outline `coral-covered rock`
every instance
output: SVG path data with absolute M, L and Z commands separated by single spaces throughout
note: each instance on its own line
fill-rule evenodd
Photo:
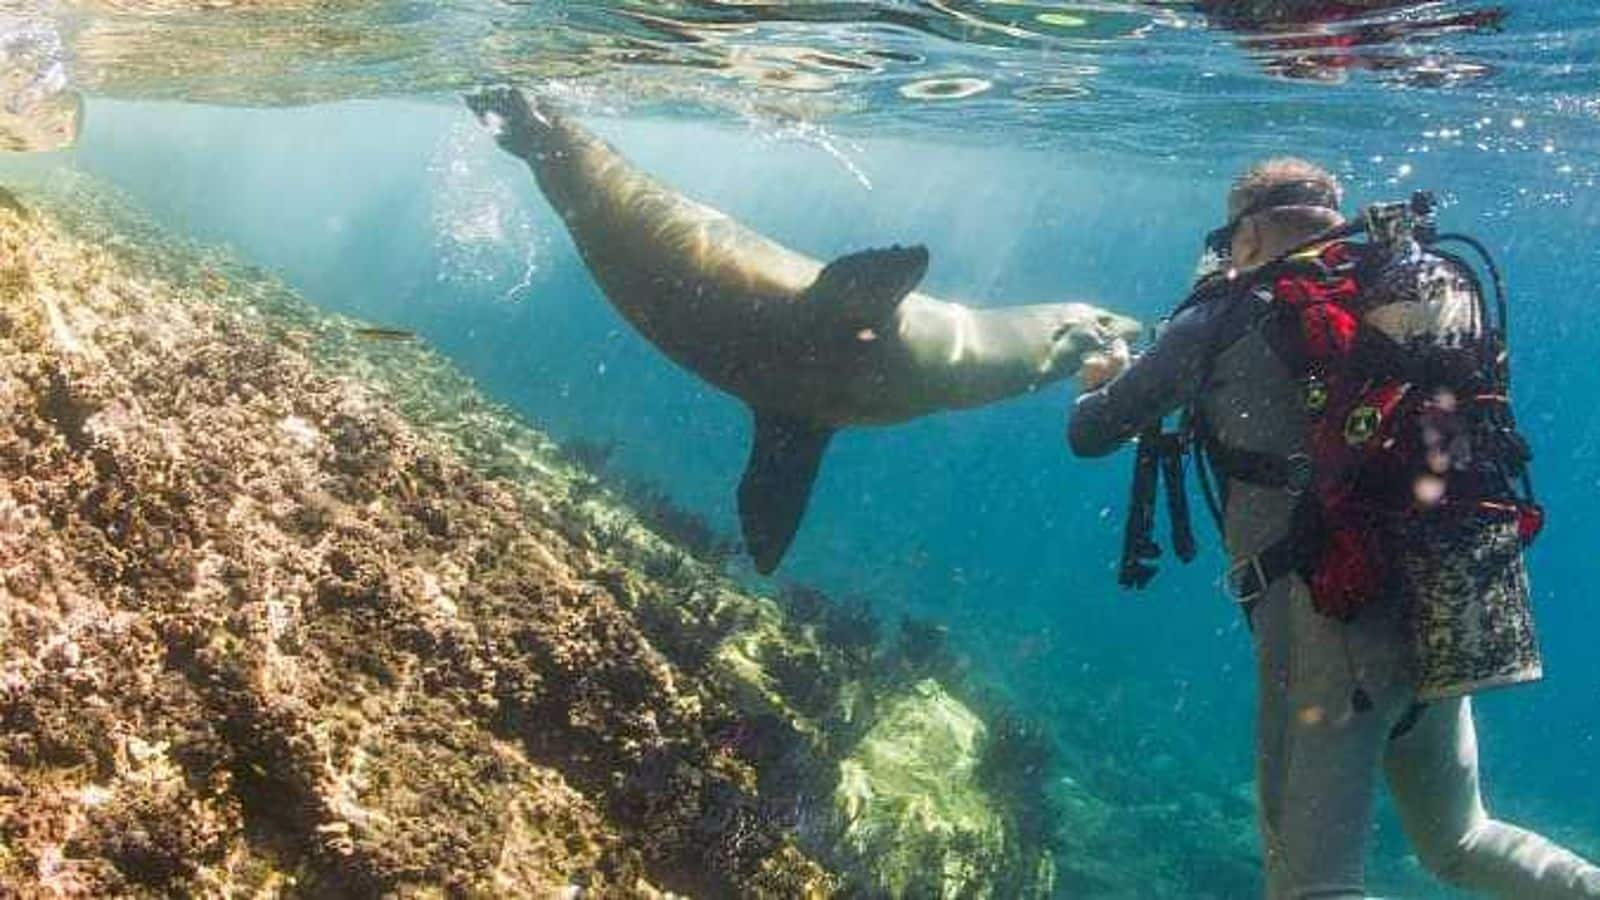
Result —
M 839 604 L 804 589 L 780 604 L 745 591 L 718 568 L 720 538 L 659 490 L 614 488 L 512 412 L 487 400 L 450 364 L 415 340 L 375 339 L 357 323 L 320 312 L 264 273 L 155 229 L 98 186 L 59 175 L 42 196 L 0 206 L 0 889 L 55 896 L 264 894 L 353 897 L 382 895 L 823 897 L 833 894 L 1019 896 L 1049 886 L 1049 853 L 1019 827 L 1032 800 L 989 790 L 982 777 L 983 722 L 930 679 L 914 687 L 880 665 L 877 626 L 863 603 Z
M 609 567 L 549 509 L 565 478 L 509 482 L 490 478 L 450 441 L 396 412 L 425 401 L 384 395 L 407 385 L 359 379 L 318 336 L 347 330 L 267 287 L 158 245 L 100 232 L 85 218 L 72 238 L 46 217 L 0 209 L 0 644 L 0 880 L 25 892 L 85 896 L 275 891 L 359 897 L 418 887 L 494 895 L 652 894 L 654 885 L 703 895 L 825 892 L 830 877 L 796 848 L 782 825 L 740 812 L 760 808 L 754 773 L 707 734 L 732 716 L 722 689 L 668 659 L 639 625 L 636 594 L 665 595 L 675 588 L 633 576 L 627 593 L 597 575 Z M 503 415 L 498 452 L 514 454 L 540 440 Z M 715 644 L 718 625 L 688 617 L 678 630 Z
M 849 851 L 871 862 L 877 889 L 890 895 L 938 898 L 1048 896 L 1053 882 L 1053 863 L 1046 848 L 1017 842 L 1001 809 L 980 782 L 980 769 L 989 735 L 983 721 L 935 681 L 922 680 L 883 705 L 882 712 L 841 766 L 834 800 L 844 824 L 841 839 Z

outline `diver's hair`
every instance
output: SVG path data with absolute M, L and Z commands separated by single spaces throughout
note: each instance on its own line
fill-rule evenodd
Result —
M 1238 177 L 1231 188 L 1228 199 L 1228 213 L 1230 220 L 1259 203 L 1269 192 L 1286 184 L 1302 183 L 1331 197 L 1336 207 L 1342 200 L 1342 188 L 1335 177 L 1325 169 L 1304 159 L 1293 157 L 1276 157 L 1259 162 Z

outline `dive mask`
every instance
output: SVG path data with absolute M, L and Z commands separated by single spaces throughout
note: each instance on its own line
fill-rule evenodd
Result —
M 1223 271 L 1230 267 L 1232 237 L 1236 227 L 1235 223 L 1211 230 L 1205 235 L 1202 253 L 1197 263 L 1193 276 L 1193 281 L 1197 282 Z
M 1253 215 L 1271 209 L 1296 206 L 1316 207 L 1337 211 L 1340 202 L 1337 189 L 1318 181 L 1293 181 L 1277 185 L 1263 193 L 1255 202 L 1231 216 L 1227 224 L 1206 234 L 1202 254 L 1197 264 L 1193 280 L 1198 281 L 1229 268 L 1231 264 L 1233 239 L 1240 222 Z

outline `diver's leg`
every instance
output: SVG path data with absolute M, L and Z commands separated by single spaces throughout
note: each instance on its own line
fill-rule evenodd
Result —
M 1302 581 L 1286 579 L 1282 596 L 1271 596 L 1257 618 L 1261 647 L 1281 646 L 1281 658 L 1263 652 L 1263 712 L 1261 758 L 1263 833 L 1268 845 L 1269 897 L 1278 900 L 1364 898 L 1364 864 L 1378 769 L 1388 732 L 1407 704 L 1408 690 L 1398 642 L 1390 636 L 1398 631 L 1391 611 L 1374 607 L 1350 624 L 1316 614 Z M 1370 702 L 1361 710 L 1354 701 L 1358 689 Z
M 1271 900 L 1289 897 L 1290 886 L 1281 837 L 1282 791 L 1286 774 L 1286 729 L 1288 718 L 1289 652 L 1289 618 L 1287 614 L 1287 582 L 1283 582 L 1257 602 L 1250 616 L 1256 655 L 1258 707 L 1257 724 L 1256 780 L 1259 828 L 1265 874 L 1265 894 Z
M 1283 800 L 1282 830 L 1293 886 L 1292 898 L 1364 898 L 1364 867 L 1379 765 L 1389 729 L 1405 707 L 1408 687 L 1403 671 L 1393 611 L 1383 604 L 1369 607 L 1353 622 L 1342 622 L 1317 613 L 1302 581 L 1291 578 L 1295 588 L 1291 609 L 1292 643 L 1290 706 L 1287 726 L 1289 761 Z
M 1460 888 L 1518 900 L 1570 900 L 1574 898 L 1600 898 L 1600 869 L 1538 835 L 1488 817 L 1480 793 L 1476 737 L 1470 701 L 1460 699 L 1436 703 L 1425 711 L 1413 729 L 1391 741 L 1385 760 L 1387 776 L 1405 832 L 1423 865 L 1441 879 Z

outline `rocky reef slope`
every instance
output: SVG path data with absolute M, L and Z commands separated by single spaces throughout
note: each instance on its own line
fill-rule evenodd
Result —
M 1029 813 L 977 784 L 984 743 L 984 723 L 931 680 L 873 677 L 873 649 L 828 640 L 827 614 L 796 617 L 645 526 L 633 509 L 539 433 L 484 399 L 443 360 L 414 342 L 373 340 L 350 321 L 320 314 L 275 281 L 219 253 L 181 246 L 86 185 L 0 207 L 0 887 L 22 895 L 553 896 L 824 896 L 837 893 L 1010 896 L 1048 892 L 1053 876 L 1047 842 L 1019 827 Z M 936 761 L 947 793 L 932 805 L 891 785 L 919 783 L 906 759 Z

